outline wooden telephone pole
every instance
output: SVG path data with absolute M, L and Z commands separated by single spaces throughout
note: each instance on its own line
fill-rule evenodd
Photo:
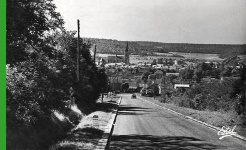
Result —
M 95 44 L 94 55 L 94 65 L 96 61 L 96 50 L 97 46 Z
M 78 30 L 77 45 L 77 81 L 79 84 L 80 78 L 80 64 L 79 66 L 80 60 L 79 47 L 80 33 L 80 24 L 79 20 L 77 20 Z

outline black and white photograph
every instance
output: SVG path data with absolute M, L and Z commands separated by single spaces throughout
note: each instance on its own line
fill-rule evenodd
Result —
M 6 150 L 69 150 L 94 149 L 98 150 L 133 149 L 196 150 L 246 150 L 246 0 L 29 0 L 6 0 Z

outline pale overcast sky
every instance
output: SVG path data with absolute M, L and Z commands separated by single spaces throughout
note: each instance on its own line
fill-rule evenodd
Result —
M 152 41 L 170 43 L 195 43 L 218 44 L 246 44 L 246 0 L 54 0 L 57 7 L 57 12 L 60 12 L 65 21 L 65 28 L 69 30 L 77 30 L 77 19 L 80 19 L 81 37 L 101 38 L 129 41 Z

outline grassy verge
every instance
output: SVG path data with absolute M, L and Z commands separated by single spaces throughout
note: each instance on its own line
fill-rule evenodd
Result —
M 116 96 L 117 97 L 111 98 L 104 98 L 103 102 L 101 102 L 101 100 L 98 101 L 96 106 L 95 111 L 84 117 L 76 127 L 69 132 L 66 138 L 51 146 L 49 150 L 60 150 L 64 149 L 68 150 L 79 149 L 95 149 L 97 145 L 99 140 L 101 139 L 104 132 L 104 128 L 107 126 L 108 122 L 111 118 L 112 112 L 116 109 L 117 105 L 116 101 L 120 98 Z M 94 116 L 97 115 L 98 117 L 98 121 L 93 121 L 93 116 Z
M 209 110 L 203 111 L 196 110 L 189 108 L 184 107 L 180 107 L 176 105 L 171 102 L 167 103 L 163 103 L 159 101 L 160 97 L 156 97 L 155 99 L 152 97 L 141 97 L 146 100 L 147 100 L 164 107 L 168 108 L 172 110 L 180 113 L 184 115 L 193 117 L 193 118 L 204 122 L 218 127 L 228 126 L 231 127 L 237 125 L 235 132 L 236 132 L 240 135 L 246 137 L 246 127 L 242 122 L 242 118 L 236 114 L 237 113 L 232 111 L 228 112 L 210 111 Z

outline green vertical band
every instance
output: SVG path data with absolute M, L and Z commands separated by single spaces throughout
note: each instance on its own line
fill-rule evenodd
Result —
M 0 92 L 0 114 L 0 148 L 1 150 L 5 150 L 6 148 L 6 0 L 1 0 L 0 3 L 0 43 L 0 65 L 1 65 L 0 70 Z

